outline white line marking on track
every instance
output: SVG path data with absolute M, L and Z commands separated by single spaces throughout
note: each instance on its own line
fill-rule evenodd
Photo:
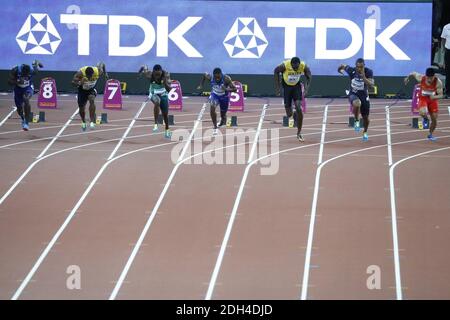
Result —
M 79 111 L 78 108 L 77 108 L 70 118 L 67 121 L 60 130 L 47 145 L 42 151 L 36 158 L 37 159 L 41 158 L 53 144 L 61 135 L 70 124 L 76 115 Z
M 306 300 L 307 298 L 308 283 L 311 257 L 314 229 L 315 219 L 317 210 L 318 196 L 320 181 L 321 171 L 324 166 L 330 162 L 335 160 L 352 154 L 387 146 L 387 144 L 382 144 L 384 145 L 379 145 L 355 150 L 339 155 L 329 159 L 321 164 L 318 168 L 316 172 L 315 184 L 312 205 L 311 212 L 311 216 L 308 234 L 307 248 L 305 256 L 305 261 L 303 277 L 301 296 L 301 300 Z M 395 143 L 392 145 L 397 145 L 421 141 L 425 139 L 417 139 L 415 140 L 409 140 Z M 395 241 L 394 243 L 394 258 L 396 251 L 398 255 L 398 250 L 395 250 Z M 440 138 L 450 137 L 450 136 L 443 136 Z M 394 226 L 394 220 L 393 223 Z
M 328 105 L 326 105 L 324 111 L 323 115 L 322 128 L 321 140 L 320 144 L 319 155 L 317 164 L 319 165 L 322 163 L 323 155 L 323 150 L 325 138 L 326 131 L 327 117 L 328 109 Z
M 9 114 L 0 122 L 0 127 L 8 120 L 17 109 L 17 107 L 13 107 Z
M 398 236 L 397 221 L 396 202 L 395 195 L 394 172 L 395 168 L 400 164 L 406 161 L 419 156 L 448 149 L 450 149 L 450 147 L 445 147 L 436 149 L 412 155 L 402 159 L 396 162 L 390 167 L 389 172 L 390 188 L 391 210 L 392 233 L 393 237 L 393 249 L 394 253 L 396 290 L 396 294 L 397 300 L 402 300 L 401 272 L 400 271 L 399 245 Z
M 386 129 L 387 137 L 388 155 L 388 163 L 390 167 L 392 164 L 392 154 L 391 137 L 390 118 L 390 110 L 389 106 L 387 106 L 385 107 L 386 117 Z
M 236 217 L 237 211 L 239 204 L 244 188 L 244 183 L 241 182 L 232 211 L 230 215 L 229 221 L 227 227 L 220 249 L 211 278 L 209 283 L 207 292 L 204 300 L 211 300 L 212 295 L 217 279 L 223 259 L 228 243 L 231 233 L 233 224 Z M 242 180 L 244 182 L 246 181 L 249 171 L 249 165 L 253 160 L 254 151 L 256 147 L 258 140 L 259 134 L 264 118 L 266 110 L 268 106 L 266 103 L 263 108 L 258 126 L 257 132 L 254 139 L 253 143 L 252 148 Z
M 31 280 L 37 270 L 59 238 L 87 196 L 97 181 L 111 161 L 108 157 L 107 161 L 98 172 L 76 204 L 67 217 L 39 257 L 19 287 L 14 294 L 11 300 L 17 300 L 25 288 Z M 135 117 L 128 127 L 130 129 L 135 120 L 145 107 L 148 101 L 147 99 L 145 102 L 143 102 Z M 123 136 L 119 141 L 116 146 L 116 147 L 110 155 L 114 155 L 118 150 L 117 145 L 122 142 L 126 136 Z M 43 159 L 42 157 L 37 160 Z M 128 134 L 129 130 L 126 131 Z
M 131 154 L 150 149 L 164 146 L 177 143 L 178 142 L 168 142 L 168 143 L 150 146 L 128 152 L 118 156 L 106 162 L 83 195 L 84 199 L 86 197 L 96 182 L 108 165 L 114 161 L 124 157 Z M 30 167 L 19 179 L 21 181 L 28 172 L 39 162 L 54 155 L 59 154 L 63 152 L 80 148 L 89 145 L 101 144 L 107 142 L 116 141 L 120 139 L 111 139 L 104 141 L 96 142 L 83 145 L 76 146 L 55 152 L 51 154 L 45 156 L 35 161 Z M 292 148 L 284 150 L 277 152 L 277 154 L 286 152 L 306 147 L 316 146 L 317 144 L 313 144 L 305 146 Z M 271 156 L 275 154 L 270 154 L 260 158 L 253 161 L 248 165 L 253 166 L 258 161 L 264 158 Z M 73 208 L 76 209 L 72 211 L 72 215 L 67 217 L 65 224 L 66 225 L 69 223 L 77 209 Z M 331 143 L 341 141 L 358 139 L 356 138 L 346 138 L 328 142 L 326 143 Z M 199 154 L 195 154 L 181 161 L 179 164 L 189 159 L 198 155 Z M 39 262 L 39 265 L 34 269 L 34 273 L 35 272 L 44 259 L 40 259 L 36 264 Z M 328 132 L 336 132 L 347 131 L 350 129 L 345 129 L 341 130 L 334 130 Z M 400 132 L 394 134 L 411 133 L 411 131 L 406 131 Z M 280 137 L 280 139 L 289 138 L 295 137 L 293 136 L 288 136 Z M 58 236 L 62 233 L 65 227 L 64 228 L 60 228 Z M 0 205 L 6 197 L 4 196 L 0 201 Z M 304 135 L 312 135 L 318 133 L 310 133 Z M 236 145 L 224 147 L 224 148 L 233 147 Z M 82 201 L 77 203 L 77 205 L 80 206 Z M 139 135 L 142 136 L 147 136 L 152 134 Z M 203 153 L 214 151 L 213 150 L 202 152 Z M 373 136 L 382 136 L 382 134 L 378 135 Z M 20 294 L 16 296 L 16 300 Z M 12 191 L 10 188 L 9 193 Z M 268 140 L 273 140 L 271 139 L 265 139 Z M 416 141 L 420 141 L 420 139 Z
M 121 273 L 119 278 L 108 300 L 114 300 L 116 297 L 134 260 L 143 241 L 149 229 L 171 183 L 179 167 L 183 162 L 183 158 L 187 150 L 191 145 L 192 139 L 202 118 L 207 105 L 208 104 L 204 103 L 191 132 L 178 158 L 177 163 L 174 167 L 151 213 L 140 235 L 138 240 L 133 248 L 132 252 L 124 268 Z
M 250 168 L 259 161 L 266 158 L 276 155 L 300 149 L 313 147 L 321 144 L 319 143 L 312 143 L 314 144 L 300 146 L 286 149 L 270 154 L 264 156 L 256 159 L 249 163 L 246 168 L 242 179 L 236 199 L 240 198 L 242 195 L 242 191 L 244 188 Z M 329 144 L 338 142 L 356 140 L 360 139 L 360 137 L 354 137 L 350 138 L 346 138 L 329 141 L 324 144 Z M 205 299 L 211 299 L 214 287 L 215 286 L 209 286 L 207 294 Z M 233 211 L 237 210 L 239 205 L 239 201 L 235 201 L 235 203 L 233 207 Z M 396 132 L 395 135 L 400 134 L 416 132 L 410 130 L 408 131 Z M 229 223 L 226 231 L 231 233 L 232 224 Z M 424 139 L 409 140 L 408 143 L 411 142 L 423 141 Z M 378 134 L 376 135 L 372 135 L 372 137 L 383 136 L 386 134 Z M 330 132 L 335 132 L 344 131 L 345 130 L 335 130 Z M 307 135 L 312 135 L 317 133 L 304 134 Z M 286 138 L 288 137 L 280 137 L 280 139 Z M 357 150 L 354 152 L 363 151 L 361 150 Z M 375 146 L 377 147 L 386 146 L 382 145 L 380 146 Z M 331 159 L 326 161 L 328 162 L 333 159 Z M 218 268 L 220 271 L 220 264 Z M 401 143 L 395 143 L 400 145 Z M 447 137 L 444 136 L 440 138 Z M 351 129 L 344 129 L 349 130 Z
M 140 108 L 124 133 L 122 137 L 117 144 L 115 148 L 107 159 L 108 161 L 112 159 L 122 144 L 125 139 L 128 135 L 128 134 L 135 123 L 137 119 L 147 104 L 148 103 L 148 99 L 142 103 Z

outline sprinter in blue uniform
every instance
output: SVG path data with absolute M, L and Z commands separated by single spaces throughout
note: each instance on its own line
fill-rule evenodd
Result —
M 237 89 L 233 83 L 230 76 L 223 74 L 220 68 L 215 68 L 213 71 L 213 76 L 207 73 L 203 75 L 201 82 L 197 89 L 201 90 L 205 81 L 206 80 L 210 81 L 211 89 L 211 93 L 209 97 L 208 102 L 210 106 L 210 113 L 214 128 L 213 135 L 216 135 L 218 132 L 218 127 L 222 126 L 226 124 L 226 120 L 229 103 L 229 97 L 228 92 L 237 92 Z M 221 120 L 218 126 L 217 121 L 216 108 L 218 105 L 220 108 Z
M 29 126 L 28 122 L 29 120 L 31 111 L 30 100 L 34 92 L 34 88 L 32 80 L 33 76 L 44 66 L 38 60 L 33 60 L 32 67 L 26 64 L 18 65 L 11 69 L 9 76 L 8 83 L 14 87 L 14 98 L 15 104 L 17 108 L 17 112 L 22 120 L 22 127 L 24 131 L 29 131 Z

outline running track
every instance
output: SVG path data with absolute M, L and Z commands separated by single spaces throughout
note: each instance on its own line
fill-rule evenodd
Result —
M 448 101 L 442 101 L 436 142 L 428 142 L 423 131 L 410 129 L 409 101 L 400 101 L 387 110 L 393 100 L 372 100 L 369 142 L 363 143 L 360 135 L 347 127 L 348 109 L 345 99 L 309 99 L 304 122 L 304 144 L 295 139 L 295 129 L 283 128 L 281 99 L 246 99 L 246 112 L 238 114 L 239 129 L 254 129 L 247 140 L 236 140 L 220 151 L 232 150 L 244 160 L 239 164 L 204 164 L 212 155 L 209 109 L 201 113 L 204 98 L 192 97 L 185 99 L 183 112 L 175 112 L 175 129 L 197 130 L 180 143 L 164 139 L 162 133 L 152 134 L 151 107 L 142 96 L 127 97 L 123 111 L 108 112 L 109 123 L 82 134 L 74 96 L 59 97 L 59 110 L 47 111 L 47 123 L 32 124 L 30 132 L 21 132 L 16 112 L 0 126 L 0 159 L 2 166 L 0 186 L 0 299 L 450 299 L 450 254 L 446 246 L 450 241 L 450 119 L 447 112 Z M 81 289 L 69 290 L 66 285 L 68 266 L 79 265 L 81 272 Z M 370 265 L 380 267 L 381 289 L 369 290 L 366 284 Z M 12 96 L 0 96 L 0 122 L 11 112 Z M 269 141 L 268 156 L 264 157 L 254 145 L 275 137 L 267 132 L 278 128 L 279 139 Z M 261 176 L 261 169 L 269 167 L 267 161 L 279 159 L 277 174 Z M 176 165 L 172 160 L 174 146 L 185 152 Z M 234 137 L 244 132 L 221 129 L 222 133 Z M 205 134 L 203 143 L 195 134 Z M 242 155 L 234 144 L 243 146 Z

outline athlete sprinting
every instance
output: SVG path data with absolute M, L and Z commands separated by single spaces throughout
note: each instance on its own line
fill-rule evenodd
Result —
M 93 129 L 95 128 L 95 115 L 96 109 L 95 102 L 95 98 L 97 94 L 96 85 L 98 80 L 100 76 L 104 75 L 107 80 L 109 75 L 106 72 L 106 67 L 104 63 L 99 62 L 96 67 L 89 66 L 85 66 L 79 69 L 79 70 L 74 76 L 72 82 L 74 86 L 78 87 L 78 101 L 79 113 L 81 118 L 82 124 L 82 130 L 85 131 L 87 127 L 85 117 L 85 107 L 88 101 L 89 101 L 90 128 Z
M 168 116 L 169 112 L 169 108 L 168 93 L 171 89 L 170 82 L 171 84 L 170 76 L 169 72 L 162 69 L 161 65 L 155 64 L 152 71 L 149 71 L 147 66 L 142 66 L 139 71 L 139 73 L 144 75 L 146 78 L 150 79 L 149 96 L 150 99 L 154 105 L 154 119 L 155 123 L 153 128 L 153 132 L 158 132 L 158 117 L 161 109 L 161 111 L 165 125 L 165 132 L 164 134 L 165 138 L 171 138 L 171 132 L 169 126 Z
M 411 76 L 420 83 L 419 104 L 419 114 L 423 117 L 424 121 L 428 122 L 427 111 L 429 112 L 431 120 L 431 124 L 429 127 L 429 133 L 427 137 L 430 141 L 434 141 L 437 139 L 432 135 L 437 126 L 438 111 L 438 99 L 443 99 L 443 85 L 441 80 L 435 76 L 435 70 L 432 68 L 427 68 L 425 75 L 415 72 L 410 73 L 404 80 L 405 84 L 407 84 Z
M 369 121 L 370 105 L 368 88 L 374 86 L 373 71 L 365 66 L 365 62 L 363 58 L 356 59 L 355 68 L 342 64 L 338 68 L 338 72 L 342 74 L 346 72 L 351 80 L 351 87 L 348 96 L 350 102 L 353 108 L 353 112 L 355 120 L 354 124 L 354 128 L 356 132 L 360 131 L 359 115 L 361 114 L 364 122 L 363 141 L 368 141 L 368 130 L 370 119 Z
M 310 85 L 312 77 L 311 72 L 309 68 L 304 61 L 302 61 L 297 57 L 293 57 L 292 59 L 283 61 L 284 62 L 274 69 L 275 89 L 276 96 L 280 96 L 280 72 L 282 75 L 282 80 L 285 110 L 291 126 L 296 119 L 297 123 L 297 139 L 301 142 L 305 141 L 301 133 L 303 121 L 303 114 L 301 106 L 302 98 L 302 92 L 300 79 L 302 74 L 304 74 L 306 78 L 305 89 L 304 95 L 306 95 Z M 292 111 L 292 101 L 294 102 L 295 108 L 295 112 Z
M 210 108 L 210 113 L 214 128 L 213 135 L 218 135 L 218 128 L 226 124 L 227 117 L 227 113 L 229 106 L 229 97 L 228 92 L 237 92 L 237 89 L 233 83 L 231 77 L 227 75 L 223 74 L 220 68 L 214 68 L 212 77 L 209 73 L 204 73 L 200 83 L 197 89 L 202 90 L 205 80 L 210 81 L 211 89 L 211 93 L 209 97 L 208 101 Z M 219 106 L 220 108 L 221 121 L 217 126 L 217 120 L 216 107 Z
M 39 70 L 39 68 L 43 68 L 43 64 L 36 60 L 34 60 L 32 64 L 32 69 L 30 65 L 24 64 L 15 66 L 10 72 L 8 82 L 9 84 L 14 86 L 14 98 L 15 104 L 17 108 L 17 112 L 22 120 L 21 124 L 24 131 L 29 131 L 29 120 L 31 111 L 30 100 L 34 92 L 34 86 L 32 82 L 32 78 Z

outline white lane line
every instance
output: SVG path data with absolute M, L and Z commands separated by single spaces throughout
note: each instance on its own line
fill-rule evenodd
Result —
M 284 153 L 300 149 L 312 147 L 319 145 L 321 143 L 316 143 L 297 147 L 290 148 L 266 155 L 255 160 L 248 164 L 245 170 L 244 174 L 239 190 L 238 195 L 236 199 L 241 198 L 243 192 L 243 188 L 248 175 L 249 171 L 254 164 L 261 160 L 275 155 Z M 329 144 L 339 142 L 354 140 L 360 139 L 360 137 L 353 137 L 351 138 L 346 138 L 325 142 L 325 144 Z M 211 299 L 213 293 L 214 287 L 210 284 L 205 299 L 207 300 Z M 235 201 L 233 208 L 233 212 L 237 211 L 239 205 L 239 201 Z M 227 232 L 231 233 L 232 223 L 228 223 Z M 395 135 L 407 133 L 411 133 L 410 129 L 409 131 L 396 132 Z M 423 141 L 424 139 L 409 140 L 408 142 L 414 142 Z M 376 135 L 372 135 L 372 137 L 384 136 L 386 134 L 378 134 Z M 334 131 L 328 131 L 328 133 L 341 131 L 343 130 L 336 130 Z M 220 252 L 220 256 L 223 257 L 224 253 Z M 311 133 L 305 135 L 312 135 L 317 133 Z M 356 150 L 353 152 L 364 151 L 362 150 Z M 371 147 L 372 148 L 381 147 L 379 146 Z M 397 144 L 401 144 L 404 142 L 399 142 Z M 215 267 L 213 274 L 214 274 L 216 269 Z M 335 158 L 326 161 L 334 160 Z M 349 128 L 344 130 L 350 130 Z M 288 137 L 294 137 L 293 135 Z M 448 137 L 444 136 L 440 138 Z M 280 137 L 283 138 L 288 138 L 286 137 Z M 273 139 L 268 139 L 267 141 Z M 325 164 L 324 162 L 321 166 Z
M 108 159 L 107 161 L 98 172 L 94 178 L 84 192 L 63 223 L 53 237 L 39 257 L 19 287 L 14 294 L 11 300 L 17 300 L 34 275 L 37 270 L 57 241 L 60 236 L 66 228 L 81 205 L 103 172 L 111 161 Z M 138 115 L 144 108 L 148 101 L 145 101 L 141 106 L 137 114 Z M 130 128 L 135 123 L 134 119 L 127 128 Z M 118 149 L 116 147 L 112 153 L 115 154 Z M 117 145 L 122 142 L 123 142 L 123 138 L 119 140 Z
M 249 156 L 248 162 L 247 163 L 251 162 L 253 159 L 255 152 L 261 129 L 264 119 L 266 111 L 268 107 L 268 104 L 265 104 L 263 107 L 260 117 L 254 140 L 252 146 Z
M 33 127 L 32 131 L 44 130 L 57 128 L 61 128 L 62 125 L 53 125 L 55 126 Z M 16 133 L 20 133 L 24 130 L 14 130 L 12 131 L 0 132 L 0 135 L 4 135 Z M 121 119 L 114 119 L 108 121 L 110 122 L 119 122 L 132 120 L 134 118 L 123 118 Z M 244 116 L 239 116 L 239 119 L 250 118 L 258 117 L 258 115 L 248 115 Z M 409 110 L 399 110 L 401 111 L 390 112 L 393 114 L 405 113 L 409 113 Z M 176 116 L 178 117 L 196 115 L 198 113 L 190 113 L 186 114 L 180 114 Z M 267 116 L 276 116 L 285 115 L 285 113 L 274 113 Z M 146 117 L 136 120 L 141 121 L 147 121 L 154 122 L 149 118 L 144 118 Z M 333 116 L 329 116 L 329 118 L 336 118 L 345 117 L 342 115 L 335 115 Z M 320 119 L 320 117 L 308 117 L 308 121 L 316 119 Z M 411 118 L 411 116 L 404 117 L 399 117 L 396 119 L 402 119 Z M 334 113 L 344 112 L 343 110 L 333 110 Z M 320 113 L 322 112 L 310 112 L 309 115 L 314 114 Z M 382 113 L 371 112 L 371 114 L 377 115 Z M 88 134 L 93 131 L 88 131 L 90 132 L 78 133 L 81 134 Z M 181 122 L 177 121 L 177 123 L 191 122 L 189 121 L 183 121 Z M 372 119 L 372 121 L 377 121 L 381 119 Z M 77 126 L 79 125 L 72 124 L 69 126 Z M 93 132 L 98 132 L 101 130 L 97 130 Z M 347 110 L 344 111 L 347 112 L 349 111 Z
M 86 147 L 100 144 L 112 142 L 120 140 L 119 138 L 111 139 L 84 144 L 75 146 L 57 151 L 42 157 L 34 161 L 22 174 L 4 195 L 0 199 L 0 206 L 6 199 L 22 181 L 29 173 L 35 166 L 38 163 L 43 160 L 51 157 L 65 152 L 83 148 Z M 144 134 L 140 135 L 132 136 L 126 139 L 138 138 L 157 135 L 161 133 L 151 133 L 149 134 Z M 103 131 L 112 130 L 117 130 L 117 128 L 113 129 L 108 129 Z M 173 145 L 179 142 L 171 142 Z M 212 128 L 211 126 L 206 128 Z M 165 145 L 164 143 L 160 146 Z M 185 121 L 188 122 L 190 121 Z M 247 123 L 250 124 L 252 123 Z M 49 138 L 44 138 L 47 139 Z
M 117 144 L 115 148 L 107 159 L 108 161 L 112 159 L 122 144 L 125 139 L 128 135 L 128 134 L 135 123 L 137 119 L 147 104 L 148 103 L 148 99 L 142 103 L 140 108 L 124 133 L 122 137 Z
M 191 132 L 178 158 L 177 163 L 174 167 L 151 213 L 140 235 L 124 268 L 121 273 L 119 278 L 108 300 L 113 300 L 115 299 L 132 264 L 144 239 L 149 229 L 171 183 L 179 167 L 182 163 L 183 158 L 187 150 L 191 145 L 192 139 L 201 121 L 207 105 L 208 104 L 204 103 Z
M 315 143 L 313 144 L 300 146 L 282 150 L 274 153 L 269 154 L 254 160 L 248 164 L 244 173 L 243 180 L 247 178 L 246 177 L 251 167 L 259 161 L 264 159 L 275 155 L 297 150 L 300 149 L 312 147 L 319 145 L 321 143 Z M 353 137 L 351 138 L 346 138 L 329 141 L 324 143 L 327 144 L 360 139 L 360 137 Z M 410 141 L 395 143 L 398 144 L 414 142 L 422 141 L 425 139 L 417 139 L 415 140 L 408 140 Z M 212 288 L 210 293 L 208 287 L 208 292 L 205 299 L 211 298 L 214 288 Z M 409 129 L 408 131 L 396 132 L 395 135 L 399 134 L 403 134 L 412 133 Z M 240 203 L 235 203 L 233 210 L 237 209 Z M 386 134 L 378 134 L 376 135 L 372 135 L 372 137 L 384 136 Z M 331 131 L 328 131 L 328 133 L 335 132 L 344 131 L 342 130 L 335 130 Z M 279 139 L 286 138 L 290 138 L 295 137 L 295 135 L 291 136 L 282 137 Z M 242 195 L 242 188 L 240 187 L 239 193 Z M 317 133 L 304 134 L 307 135 L 312 135 Z M 274 139 L 267 139 L 264 141 L 269 141 Z M 444 136 L 440 138 L 449 137 L 450 136 Z M 377 147 L 386 146 L 382 145 L 380 146 L 375 146 Z M 344 130 L 350 130 L 349 128 Z M 241 182 L 241 186 L 244 185 Z M 213 149 L 209 152 L 214 151 Z M 445 129 L 444 127 L 440 129 Z M 374 146 L 370 148 L 375 148 Z M 354 151 L 357 152 L 358 150 Z
M 95 133 L 102 133 L 112 131 L 123 130 L 126 126 L 122 126 L 118 127 L 105 129 L 98 129 L 94 131 L 84 132 L 80 132 L 68 134 L 61 135 L 60 138 L 70 137 L 75 136 L 88 134 Z M 9 144 L 4 145 L 0 145 L 0 149 L 7 148 L 13 146 L 25 144 L 52 139 L 55 136 L 50 136 L 41 138 L 17 142 Z M 304 125 L 303 128 L 310 128 L 315 129 L 318 124 L 311 124 L 307 125 Z M 371 130 L 377 130 L 377 128 L 384 128 L 384 125 L 379 125 L 377 126 L 371 126 Z M 149 127 L 152 125 L 137 125 L 133 128 L 142 128 Z M 177 124 L 191 123 L 193 120 L 187 121 L 177 121 Z M 247 125 L 255 124 L 253 122 L 246 123 L 240 123 L 240 127 Z M 340 129 L 336 131 L 328 131 L 325 133 L 329 133 L 349 130 L 347 129 Z M 411 117 L 396 117 L 398 118 L 393 118 L 393 120 L 397 120 Z M 395 124 L 391 127 L 397 126 L 395 127 L 405 126 L 405 124 Z M 284 128 L 284 127 L 279 130 L 290 130 L 290 128 Z M 372 119 L 371 122 L 377 121 L 382 119 Z M 113 141 L 120 140 L 118 139 L 114 139 L 112 140 L 108 140 L 108 142 Z M 140 135 L 138 136 L 132 136 L 129 138 L 140 137 L 142 136 Z M 444 120 L 439 123 L 448 121 L 449 120 Z M 53 127 L 58 129 L 59 127 Z M 280 137 L 281 140 L 284 137 Z M 149 136 L 147 135 L 142 135 L 143 136 Z M 256 116 L 251 116 L 251 118 Z M 153 133 L 149 135 L 154 135 Z M 250 117 L 245 117 L 246 118 Z
M 389 106 L 387 106 L 385 107 L 386 117 L 386 129 L 387 137 L 388 155 L 388 163 L 390 167 L 392 164 L 392 154 L 391 137 L 390 118 L 390 110 Z
M 78 113 L 79 112 L 78 108 L 77 108 L 70 118 L 67 121 L 59 131 L 47 145 L 43 150 L 36 158 L 37 159 L 41 158 L 53 144 L 61 135 L 70 124 L 74 118 Z
M 11 194 L 18 185 L 27 175 L 33 168 L 36 164 L 43 160 L 51 157 L 65 152 L 79 149 L 90 146 L 106 143 L 113 142 L 120 139 L 117 138 L 100 141 L 75 146 L 57 151 L 42 157 L 34 161 L 23 173 L 18 179 L 10 188 L 0 199 L 0 205 L 4 202 L 7 197 Z M 153 133 L 133 136 L 128 139 L 137 138 L 156 135 L 160 133 Z M 350 129 L 339 129 L 327 131 L 327 133 L 333 133 L 347 131 Z M 283 136 L 278 139 L 285 139 L 294 137 L 296 136 Z M 418 133 L 415 131 L 404 131 L 398 133 Z M 307 133 L 309 134 L 304 134 L 305 136 L 317 134 L 318 133 Z M 107 129 L 102 131 L 115 130 L 119 130 L 116 128 L 112 129 Z M 76 134 L 62 135 L 64 136 L 69 136 L 79 134 L 77 133 Z M 403 126 L 403 124 L 397 124 L 393 126 Z M 371 127 L 372 129 L 380 127 L 375 125 L 375 127 Z M 441 122 L 446 122 L 449 120 L 442 120 Z M 378 135 L 372 135 L 373 137 Z M 45 139 L 50 139 L 48 138 L 42 138 Z M 445 129 L 444 127 L 440 129 Z M 15 145 L 16 144 L 10 144 Z
M 17 107 L 13 107 L 9 114 L 0 122 L 0 127 L 8 120 L 17 109 Z
M 323 115 L 322 128 L 321 141 L 320 143 L 319 156 L 317 164 L 319 165 L 322 163 L 323 155 L 323 149 L 325 138 L 326 129 L 327 117 L 328 109 L 328 105 L 326 105 L 324 111 Z
M 305 261 L 303 277 L 302 286 L 301 296 L 301 300 L 307 300 L 307 295 L 308 285 L 310 266 L 311 256 L 313 240 L 314 228 L 316 214 L 317 210 L 318 196 L 320 181 L 321 171 L 324 166 L 330 162 L 335 160 L 352 154 L 387 146 L 387 144 L 382 144 L 384 145 L 379 145 L 355 150 L 334 157 L 322 163 L 317 170 L 316 174 L 313 198 L 311 212 L 311 217 L 308 234 L 307 248 L 305 256 Z M 392 144 L 396 145 L 421 141 L 425 140 L 423 139 L 409 140 Z M 394 258 L 396 251 L 398 257 L 398 245 L 396 246 L 394 242 Z M 450 137 L 448 136 L 443 136 L 440 138 Z M 397 287 L 397 294 L 400 287 Z M 393 221 L 393 230 L 394 228 L 394 219 Z M 396 262 L 395 265 L 397 266 Z
M 114 161 L 130 154 L 146 150 L 171 144 L 175 144 L 177 142 L 170 142 L 164 144 L 156 145 L 135 150 L 126 153 L 118 156 L 111 160 L 106 162 L 83 195 L 84 199 L 85 198 L 108 165 Z M 20 182 L 33 167 L 39 162 L 45 159 L 58 154 L 71 150 L 77 149 L 86 146 L 100 144 L 108 142 L 120 140 L 118 139 L 111 139 L 104 141 L 96 142 L 83 145 L 76 146 L 58 151 L 47 155 L 35 161 L 26 172 L 24 172 L 18 181 Z M 8 195 L 12 192 L 15 187 L 14 185 L 0 200 L 0 205 L 5 200 Z M 44 259 L 39 259 L 36 263 L 35 267 L 32 270 L 34 274 Z M 67 217 L 65 224 L 66 225 L 69 223 L 78 208 L 76 209 L 74 208 L 72 215 Z M 26 286 L 20 287 L 16 292 L 17 293 L 12 297 L 16 299 L 20 296 L 19 290 L 23 291 Z M 284 150 L 277 153 L 281 153 L 293 150 L 298 149 L 298 147 Z M 65 227 L 60 230 L 61 232 L 54 236 L 56 240 L 60 235 Z M 261 159 L 268 156 L 265 156 L 252 162 L 250 165 L 252 165 Z M 336 132 L 349 130 L 347 128 L 343 130 L 335 130 L 329 132 Z M 197 155 L 193 155 L 177 164 L 178 165 L 192 157 Z M 397 134 L 406 133 L 410 133 L 410 131 L 405 131 L 396 133 Z M 355 139 L 356 138 L 339 139 L 338 141 Z M 144 134 L 146 135 L 134 136 L 136 137 L 152 135 L 153 134 Z M 283 138 L 291 138 L 295 136 L 293 136 L 280 137 Z M 309 147 L 317 144 L 305 146 L 303 147 Z M 306 135 L 312 135 L 317 133 L 311 133 Z M 80 201 L 76 205 L 81 205 Z M 44 254 L 47 255 L 48 251 Z M 333 141 L 329 142 L 326 143 L 335 142 Z M 30 280 L 32 276 L 31 274 Z
M 392 231 L 393 239 L 394 258 L 395 264 L 395 270 L 396 292 L 397 300 L 402 300 L 402 294 L 401 277 L 400 268 L 399 247 L 397 221 L 396 201 L 395 194 L 394 171 L 397 166 L 402 163 L 413 158 L 421 156 L 427 154 L 444 150 L 450 149 L 450 147 L 445 147 L 436 149 L 409 156 L 398 161 L 391 166 L 389 170 L 390 188 L 391 210 Z
M 242 179 L 234 204 L 228 224 L 220 249 L 211 278 L 209 283 L 207 292 L 204 300 L 211 300 L 212 295 L 222 263 L 225 252 L 231 233 L 234 222 L 239 204 L 243 191 L 244 187 L 249 171 L 249 165 L 253 160 L 254 156 L 254 152 L 258 141 L 259 135 L 264 118 L 268 106 L 269 105 L 265 104 L 262 111 L 259 122 L 257 132 L 254 139 L 250 155 Z

